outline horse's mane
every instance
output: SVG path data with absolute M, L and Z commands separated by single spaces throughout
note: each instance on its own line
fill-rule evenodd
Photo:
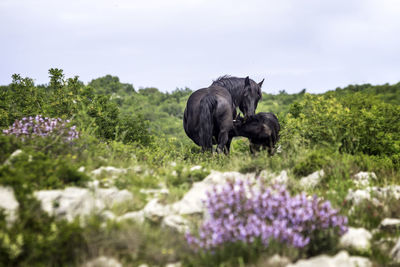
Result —
M 215 80 L 211 85 L 212 86 L 218 86 L 226 88 L 230 93 L 231 94 L 236 106 L 238 105 L 238 101 L 240 101 L 240 96 L 241 96 L 244 89 L 244 78 L 240 78 L 227 75 L 224 75 Z
M 220 76 L 220 77 L 213 81 L 212 85 L 222 86 L 223 87 L 232 89 L 243 85 L 243 81 L 241 80 L 245 80 L 243 78 L 239 78 L 228 75 L 223 75 L 225 76 Z

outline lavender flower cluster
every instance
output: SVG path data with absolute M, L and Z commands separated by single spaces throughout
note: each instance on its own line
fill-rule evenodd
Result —
M 291 197 L 285 186 L 275 185 L 268 187 L 261 185 L 257 187 L 251 186 L 250 183 L 239 180 L 230 182 L 222 188 L 214 187 L 213 191 L 207 193 L 206 207 L 210 216 L 200 227 L 198 235 L 187 233 L 186 238 L 187 242 L 196 249 L 211 250 L 228 243 L 234 243 L 240 241 L 246 243 L 252 243 L 259 239 L 266 248 L 271 239 L 300 248 L 310 243 L 310 236 L 317 231 L 330 228 L 336 229 L 340 236 L 347 231 L 347 217 L 339 215 L 337 210 L 332 208 L 329 201 L 324 202 L 316 197 L 308 198 L 305 193 Z
M 32 137 L 37 136 L 44 137 L 48 136 L 57 135 L 61 136 L 68 141 L 70 141 L 79 137 L 79 134 L 76 130 L 76 126 L 67 126 L 71 122 L 68 120 L 63 120 L 60 118 L 54 118 L 42 117 L 41 115 L 37 115 L 34 117 L 25 117 L 20 120 L 16 120 L 10 128 L 2 131 L 7 135 L 14 135 L 23 139 Z

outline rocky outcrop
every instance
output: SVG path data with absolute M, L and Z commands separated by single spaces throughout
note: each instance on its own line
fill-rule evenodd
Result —
M 377 177 L 375 173 L 373 172 L 359 172 L 353 176 L 353 180 L 354 184 L 358 187 L 366 187 L 370 185 L 370 182 L 373 178 L 373 180 L 377 180 Z
M 394 247 L 392 249 L 390 253 L 391 259 L 392 257 L 393 262 L 398 263 L 400 264 L 400 238 L 399 238 L 396 243 Z
M 4 165 L 11 165 L 13 160 L 23 154 L 23 151 L 20 149 L 18 149 L 14 151 L 8 158 L 4 163 Z
M 356 205 L 360 204 L 364 201 L 368 201 L 377 206 L 383 204 L 381 203 L 387 199 L 400 200 L 400 185 L 391 185 L 393 186 L 379 187 L 368 187 L 364 189 L 360 189 L 354 190 L 350 189 L 346 197 L 346 200 L 351 202 Z
M 103 166 L 99 168 L 92 171 L 91 174 L 96 177 L 103 175 L 111 176 L 113 178 L 117 177 L 118 175 L 125 174 L 127 173 L 127 169 L 122 168 L 118 168 L 111 166 Z
M 98 188 L 94 190 L 90 190 L 86 188 L 70 187 L 60 190 L 42 190 L 34 193 L 35 197 L 41 202 L 42 209 L 50 214 L 60 218 L 64 218 L 71 222 L 75 217 L 86 216 L 95 213 L 99 213 L 104 210 L 110 208 L 116 204 L 133 200 L 133 196 L 128 190 L 119 190 L 115 188 L 110 188 L 106 189 Z
M 348 231 L 340 238 L 339 245 L 340 247 L 345 248 L 353 249 L 359 251 L 366 251 L 370 249 L 371 245 L 370 240 L 371 242 L 372 235 L 369 231 L 363 228 L 357 228 L 349 227 Z
M 317 256 L 309 259 L 299 260 L 294 264 L 290 264 L 286 267 L 339 267 L 337 266 L 344 267 L 372 267 L 371 261 L 367 258 L 355 256 L 351 256 L 345 251 L 341 251 L 336 255 L 332 257 L 331 256 L 323 255 Z
M 394 218 L 385 218 L 380 224 L 379 228 L 382 230 L 387 231 L 395 231 L 400 230 L 400 219 Z
M 18 218 L 17 215 L 19 204 L 14 194 L 14 190 L 10 187 L 6 187 L 0 186 L 0 210 L 3 209 L 6 217 L 6 221 L 8 225 L 11 225 Z
M 205 209 L 203 202 L 206 196 L 206 192 L 211 190 L 215 186 L 221 185 L 225 184 L 228 180 L 234 180 L 239 179 L 246 180 L 255 181 L 255 174 L 242 174 L 238 172 L 224 172 L 212 171 L 203 181 L 194 183 L 192 187 L 184 196 L 181 200 L 171 205 L 174 213 L 181 215 L 186 215 L 190 214 L 203 213 Z
M 94 259 L 93 259 L 86 263 L 81 266 L 83 267 L 123 267 L 123 266 L 119 261 L 114 258 L 102 256 L 99 257 Z
M 300 179 L 299 183 L 302 188 L 307 189 L 312 189 L 318 185 L 323 177 L 325 176 L 324 170 L 320 170 Z

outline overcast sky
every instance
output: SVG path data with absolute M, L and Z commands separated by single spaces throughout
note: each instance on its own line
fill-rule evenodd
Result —
M 33 78 L 37 84 L 48 83 L 48 69 L 54 67 L 63 69 L 67 77 L 77 76 L 86 83 L 93 79 L 109 74 L 118 76 L 122 82 L 131 83 L 136 88 L 153 86 L 163 91 L 169 91 L 186 86 L 194 90 L 208 85 L 219 76 L 227 74 L 240 77 L 249 76 L 257 82 L 266 77 L 262 91 L 274 93 L 284 89 L 291 94 L 306 88 L 308 92 L 320 92 L 356 83 L 369 83 L 376 84 L 400 82 L 400 0 L 250 0 L 96 0 L 0 0 L 0 84 L 9 84 L 13 73 Z

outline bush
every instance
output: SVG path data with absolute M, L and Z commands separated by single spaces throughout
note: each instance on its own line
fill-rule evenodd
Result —
M 77 171 L 78 166 L 75 165 L 71 160 L 71 156 L 66 156 L 55 158 L 51 155 L 47 155 L 41 152 L 31 152 L 29 153 L 24 153 L 13 160 L 11 165 L 4 165 L 0 167 L 0 179 L 3 184 L 12 186 L 17 193 L 25 194 L 37 190 L 51 188 L 62 188 L 68 185 L 74 185 L 81 186 L 85 184 L 89 181 L 89 177 L 85 174 Z
M 143 119 L 142 115 L 134 116 L 129 116 L 125 115 L 119 119 L 118 129 L 119 133 L 117 137 L 121 141 L 126 144 L 129 143 L 137 143 L 141 145 L 148 146 L 153 140 L 152 136 L 149 130 L 149 122 Z
M 400 121 L 396 118 L 400 118 L 400 106 L 385 103 L 373 97 L 373 96 L 360 93 L 355 93 L 338 98 L 332 97 L 306 95 L 302 101 L 291 106 L 282 135 L 283 143 L 290 143 L 290 140 L 300 137 L 305 145 L 312 146 L 320 146 L 333 148 L 341 152 L 353 154 L 359 153 L 363 153 L 371 155 L 385 155 L 392 156 L 400 153 Z M 396 157 L 392 158 L 395 162 Z
M 299 177 L 306 176 L 322 168 L 329 162 L 329 158 L 327 155 L 327 151 L 323 150 L 315 150 L 311 152 L 304 158 L 304 159 L 300 161 L 294 166 L 293 171 L 294 174 Z

